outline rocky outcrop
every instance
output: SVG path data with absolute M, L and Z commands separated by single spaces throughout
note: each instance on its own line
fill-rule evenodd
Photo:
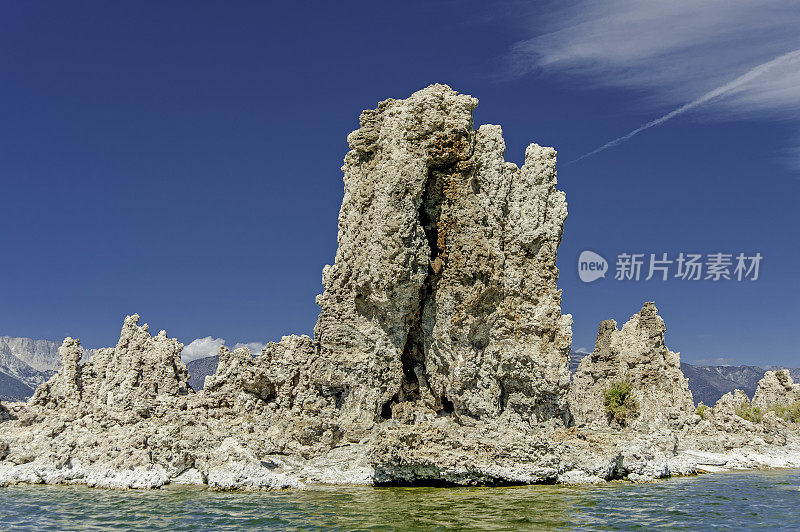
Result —
M 226 438 L 217 450 L 212 453 L 207 472 L 203 477 L 210 487 L 223 490 L 238 489 L 269 489 L 302 488 L 303 484 L 296 479 L 283 473 L 273 472 L 277 465 L 272 462 L 266 462 L 259 460 L 253 451 L 244 447 L 235 438 Z
M 639 313 L 635 314 L 620 330 L 613 319 L 600 323 L 595 350 L 582 360 L 574 377 L 569 396 L 570 408 L 576 424 L 601 427 L 620 422 L 610 418 L 605 403 L 607 395 L 612 388 L 623 383 L 628 386 L 633 400 L 629 402 L 629 412 L 624 422 L 628 424 L 640 423 L 664 425 L 678 429 L 691 420 L 695 409 L 688 383 L 681 372 L 679 355 L 666 348 L 664 337 L 666 327 L 654 304 L 650 302 L 645 304 Z
M 86 413 L 110 415 L 130 419 L 149 417 L 159 405 L 169 403 L 176 397 L 186 395 L 189 391 L 187 366 L 180 360 L 181 342 L 168 338 L 164 330 L 154 337 L 149 334 L 147 325 L 138 326 L 139 315 L 126 317 L 117 346 L 112 349 L 102 349 L 87 363 L 81 364 L 82 350 L 78 340 L 67 337 L 59 350 L 62 369 L 36 392 L 29 402 L 33 405 L 73 412 L 77 415 Z
M 0 398 L 17 401 L 27 399 L 32 395 L 35 388 L 46 381 L 60 368 L 59 349 L 59 343 L 49 340 L 38 340 L 0 336 Z M 86 361 L 97 351 L 90 349 L 82 349 L 82 360 Z
M 726 394 L 711 408 L 707 408 L 702 411 L 703 420 L 685 434 L 686 444 L 698 449 L 715 452 L 741 452 L 747 450 L 758 453 L 775 452 L 776 446 L 791 450 L 798 456 L 797 410 L 787 408 L 797 403 L 800 386 L 794 384 L 788 370 L 768 371 L 759 383 L 752 402 L 741 389 Z
M 360 128 L 348 137 L 350 148 L 343 167 L 345 192 L 339 219 L 338 248 L 334 264 L 324 268 L 319 318 L 312 337 L 291 335 L 266 345 L 261 353 L 220 348 L 216 373 L 205 377 L 203 391 L 192 390 L 187 369 L 180 357 L 182 344 L 162 331 L 153 337 L 136 315 L 125 318 L 118 344 L 82 361 L 80 342 L 67 337 L 59 350 L 61 371 L 42 385 L 28 403 L 10 406 L 0 434 L 0 485 L 17 482 L 80 482 L 97 487 L 150 488 L 172 482 L 204 484 L 217 489 L 301 488 L 310 483 L 465 485 L 552 482 L 596 482 L 617 478 L 644 480 L 694 472 L 695 463 L 681 451 L 682 439 L 713 437 L 730 414 L 722 405 L 712 421 L 699 422 L 676 355 L 664 346 L 665 325 L 650 302 L 619 331 L 613 321 L 602 323 L 595 352 L 581 362 L 570 391 L 571 315 L 562 315 L 556 256 L 566 215 L 565 195 L 556 188 L 555 150 L 531 144 L 521 168 L 504 160 L 504 143 L 499 126 L 472 127 L 472 113 L 478 100 L 434 84 L 404 100 L 387 100 L 362 114 Z M 629 382 L 637 413 L 623 427 L 607 422 L 603 394 L 618 381 Z M 774 436 L 783 428 L 774 416 L 756 429 Z
M 565 414 L 568 379 L 567 360 L 571 338 L 571 316 L 561 316 L 555 259 L 567 210 L 563 193 L 556 190 L 555 150 L 531 144 L 521 169 L 503 159 L 505 146 L 498 126 L 472 127 L 472 112 L 478 100 L 436 84 L 403 100 L 388 100 L 361 115 L 361 128 L 347 137 L 351 147 L 344 164 L 345 195 L 339 219 L 339 246 L 334 264 L 323 269 L 324 294 L 318 297 L 321 311 L 315 332 L 326 371 L 323 385 L 342 390 L 342 427 L 356 439 L 381 419 L 412 420 L 440 414 L 485 419 L 497 418 L 506 412 L 537 422 Z
M 66 408 L 77 406 L 81 403 L 81 394 L 83 386 L 81 374 L 83 368 L 79 365 L 82 353 L 79 340 L 67 337 L 59 349 L 59 355 L 62 369 L 48 381 L 36 390 L 31 400 L 33 404 L 55 408 L 60 406 Z
M 321 309 L 314 338 L 290 336 L 269 345 L 256 357 L 244 349 L 220 351 L 217 372 L 207 378 L 201 394 L 188 387 L 186 369 L 179 357 L 181 344 L 162 333 L 152 338 L 135 315 L 126 319 L 117 347 L 98 351 L 89 362 L 80 363 L 80 344 L 68 338 L 60 349 L 63 370 L 40 388 L 19 417 L 23 432 L 59 433 L 41 437 L 35 444 L 11 441 L 11 462 L 21 466 L 46 456 L 60 464 L 117 471 L 146 467 L 145 485 L 155 478 L 178 478 L 193 469 L 208 482 L 223 487 L 232 485 L 214 473 L 227 449 L 243 447 L 241 467 L 248 477 L 271 478 L 270 456 L 294 456 L 313 463 L 344 447 L 356 448 L 380 477 L 457 483 L 539 481 L 558 475 L 557 454 L 546 435 L 566 424 L 571 317 L 561 315 L 556 256 L 567 211 L 563 193 L 556 189 L 555 150 L 533 144 L 527 149 L 523 168 L 504 161 L 504 144 L 499 126 L 472 127 L 472 113 L 478 100 L 435 84 L 403 100 L 387 100 L 361 115 L 361 127 L 348 137 L 350 148 L 343 165 L 345 192 L 339 219 L 339 246 L 334 264 L 323 269 L 324 293 L 317 298 Z M 429 454 L 420 453 L 419 441 L 429 442 Z M 365 462 L 353 459 L 361 477 Z M 493 441 L 491 452 L 482 452 L 486 440 Z M 76 451 L 75 440 L 92 441 Z
M 776 447 L 786 447 L 790 441 L 794 445 L 788 450 L 798 457 L 797 436 L 791 434 L 785 422 L 772 412 L 763 413 L 758 410 L 753 410 L 750 400 L 740 389 L 724 395 L 713 407 L 702 410 L 701 420 L 683 434 L 683 445 L 688 448 L 717 453 L 746 452 L 761 452 Z
M 327 385 L 324 380 L 324 369 L 316 355 L 318 347 L 309 336 L 285 336 L 279 343 L 269 342 L 258 357 L 253 357 L 245 347 L 230 351 L 224 347 L 220 348 L 218 369 L 214 375 L 207 377 L 202 394 L 198 394 L 197 403 L 209 417 L 220 418 L 223 424 L 236 420 L 246 411 L 252 419 L 252 427 L 243 437 L 251 446 L 265 453 L 293 454 L 308 457 L 318 456 L 328 451 L 342 441 L 339 414 L 342 403 L 343 390 Z
M 800 384 L 795 384 L 788 370 L 779 370 L 775 371 L 767 371 L 764 376 L 759 382 L 753 398 L 752 405 L 765 411 L 776 407 L 787 407 L 795 403 L 800 403 Z
M 702 405 L 695 409 L 677 354 L 668 350 L 664 343 L 665 326 L 653 303 L 648 303 L 619 330 L 612 320 L 601 323 L 595 351 L 582 360 L 575 375 L 569 395 L 570 405 L 578 429 L 577 438 L 596 443 L 588 449 L 571 440 L 568 456 L 574 457 L 576 468 L 564 475 L 567 481 L 575 478 L 591 481 L 592 476 L 583 477 L 594 469 L 600 478 L 625 478 L 638 481 L 680 474 L 690 474 L 696 470 L 711 471 L 757 467 L 796 467 L 800 465 L 800 435 L 773 411 L 765 412 L 753 406 L 747 396 L 739 390 L 724 395 L 713 408 Z M 788 389 L 785 385 L 775 386 L 770 379 L 765 379 L 762 395 L 771 397 L 782 396 Z M 620 408 L 625 416 L 608 415 Z M 610 470 L 603 465 L 612 463 Z M 630 396 L 620 402 L 622 395 Z

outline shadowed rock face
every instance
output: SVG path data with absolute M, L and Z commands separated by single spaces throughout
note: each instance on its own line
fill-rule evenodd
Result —
M 561 316 L 555 261 L 566 213 L 564 194 L 556 189 L 555 150 L 530 145 L 522 170 L 503 159 L 505 147 L 499 126 L 483 126 L 473 131 L 472 114 L 478 100 L 437 84 L 401 100 L 388 100 L 361 115 L 361 128 L 348 136 L 351 149 L 344 161 L 345 194 L 339 218 L 339 245 L 335 264 L 323 269 L 324 294 L 318 297 L 321 310 L 315 333 L 329 372 L 329 385 L 343 388 L 343 424 L 356 432 L 384 419 L 409 420 L 432 413 L 490 419 L 509 411 L 535 422 L 565 415 L 565 393 L 569 379 L 567 364 L 571 335 L 571 316 Z
M 600 323 L 595 350 L 581 361 L 570 391 L 570 408 L 576 423 L 600 426 L 608 423 L 604 401 L 604 392 L 617 382 L 626 381 L 632 383 L 632 394 L 638 406 L 630 421 L 654 422 L 679 427 L 692 417 L 695 409 L 688 383 L 681 372 L 679 355 L 668 350 L 664 342 L 665 326 L 654 304 L 650 301 L 619 330 L 614 319 Z

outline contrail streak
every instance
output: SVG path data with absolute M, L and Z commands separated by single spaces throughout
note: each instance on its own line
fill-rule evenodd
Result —
M 767 62 L 760 64 L 737 78 L 724 85 L 710 91 L 696 99 L 658 118 L 647 123 L 625 135 L 615 139 L 588 153 L 570 162 L 569 164 L 579 161 L 622 143 L 643 131 L 661 124 L 671 119 L 711 100 L 724 95 L 763 74 L 775 66 L 800 58 L 800 49 L 781 55 Z

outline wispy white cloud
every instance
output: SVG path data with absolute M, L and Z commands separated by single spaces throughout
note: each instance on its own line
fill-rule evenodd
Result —
M 184 347 L 181 353 L 181 358 L 184 362 L 188 362 L 202 358 L 217 355 L 220 347 L 226 344 L 226 340 L 221 338 L 213 338 L 211 335 L 206 337 L 195 339 Z M 257 342 L 251 342 L 249 343 L 238 343 L 234 344 L 233 349 L 244 347 L 249 349 L 251 353 L 256 354 L 260 353 L 265 344 Z
M 662 124 L 673 118 L 704 104 L 733 92 L 744 85 L 766 75 L 773 69 L 780 66 L 797 62 L 800 57 L 800 50 L 795 50 L 766 62 L 755 67 L 733 80 L 704 94 L 698 98 L 658 118 L 646 123 L 630 132 L 611 141 L 587 153 L 572 162 L 578 161 L 623 143 L 639 133 Z
M 588 354 L 592 353 L 585 347 L 579 347 L 580 348 L 573 350 L 577 353 L 584 354 Z
M 265 345 L 264 343 L 254 342 L 247 343 L 236 343 L 233 348 L 234 349 L 242 348 L 242 347 L 246 348 L 253 354 L 260 354 Z
M 181 357 L 184 362 L 188 362 L 194 360 L 211 356 L 216 355 L 220 347 L 225 344 L 225 340 L 221 338 L 214 338 L 211 336 L 207 336 L 207 337 L 195 339 L 187 345 L 185 345 L 181 353 Z
M 639 130 L 643 130 L 702 105 L 705 117 L 724 118 L 757 117 L 800 122 L 800 64 L 795 56 L 785 56 L 800 48 L 800 10 L 795 3 L 782 0 L 750 0 L 746 2 L 732 2 L 728 0 L 675 0 L 668 2 L 632 0 L 607 0 L 600 2 L 584 0 L 570 3 L 552 13 L 537 36 L 516 45 L 512 56 L 517 73 L 537 70 L 590 80 L 595 84 L 636 89 L 643 95 L 642 102 L 661 109 L 667 106 L 680 106 Z M 625 140 L 616 139 L 603 149 Z M 782 60 L 770 63 L 782 56 Z

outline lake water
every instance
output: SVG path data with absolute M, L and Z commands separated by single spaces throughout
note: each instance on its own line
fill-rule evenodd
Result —
M 800 470 L 761 472 L 736 472 L 666 480 L 649 484 L 612 483 L 587 487 L 536 486 L 493 488 L 326 488 L 295 491 L 252 493 L 223 493 L 194 488 L 172 488 L 153 491 L 119 491 L 92 489 L 79 486 L 13 486 L 0 489 L 0 530 L 195 530 L 202 529 L 225 530 L 257 529 L 266 530 L 373 530 L 457 529 L 506 530 L 564 528 L 643 530 L 658 527 L 673 529 L 800 529 Z

